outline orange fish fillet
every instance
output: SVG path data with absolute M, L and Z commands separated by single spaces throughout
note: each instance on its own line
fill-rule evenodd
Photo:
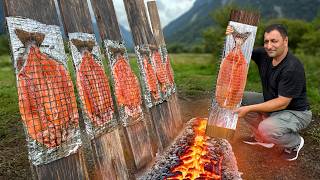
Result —
M 157 51 L 156 51 L 152 54 L 152 58 L 154 62 L 156 68 L 156 72 L 157 78 L 159 82 L 161 87 L 161 91 L 164 92 L 166 91 L 166 85 L 168 81 L 167 75 L 167 71 L 165 66 L 166 65 L 162 63 L 160 53 Z
M 114 112 L 113 108 L 113 104 L 110 90 L 108 78 L 104 72 L 103 67 L 95 61 L 93 55 L 88 52 L 84 52 L 81 63 L 77 72 L 77 85 L 79 90 L 80 98 L 84 104 L 85 110 L 91 120 L 95 126 L 100 126 L 104 124 L 109 120 L 112 119 L 113 113 Z
M 19 107 L 22 119 L 31 138 L 48 147 L 56 147 L 66 140 L 68 131 L 67 128 L 71 128 L 78 125 L 78 119 L 79 119 L 76 102 L 73 85 L 69 74 L 63 65 L 57 61 L 40 52 L 39 48 L 35 46 L 31 46 L 25 65 L 17 75 L 19 103 Z
M 240 102 L 242 98 L 246 82 L 247 72 L 247 64 L 243 54 L 240 47 L 239 48 L 235 48 L 226 56 L 222 62 L 218 76 L 216 87 L 216 91 L 215 96 L 216 96 L 216 100 L 220 106 L 231 109 L 236 107 Z
M 127 111 L 128 114 L 134 117 L 139 115 L 141 111 L 140 107 L 141 103 L 141 95 L 139 83 L 137 78 L 133 72 L 132 71 L 128 63 L 124 58 L 123 56 L 118 56 L 118 57 L 117 61 L 113 67 L 112 71 L 114 76 L 115 86 L 115 93 L 119 105 L 124 106 Z
M 146 57 L 144 57 L 143 64 L 144 64 L 144 68 L 146 72 L 147 84 L 151 92 L 151 93 L 156 100 L 160 98 L 160 97 L 157 86 L 157 78 L 152 66 L 148 61 L 148 58 Z
M 170 60 L 168 54 L 166 58 L 167 59 L 166 64 L 166 66 L 167 76 L 170 84 L 173 85 L 174 83 L 174 74 L 172 69 Z

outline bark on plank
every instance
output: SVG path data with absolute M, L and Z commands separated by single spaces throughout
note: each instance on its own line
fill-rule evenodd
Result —
M 25 17 L 36 20 L 42 23 L 50 25 L 59 25 L 59 22 L 57 12 L 55 7 L 54 0 L 20 0 L 16 1 L 12 0 L 4 0 L 4 4 L 5 16 L 18 16 Z
M 124 2 L 125 8 L 126 10 L 129 23 L 133 37 L 134 43 L 137 47 L 137 45 L 147 44 L 148 42 L 146 33 L 143 27 L 144 27 L 143 20 L 141 12 L 138 11 L 139 8 L 138 8 L 141 3 L 139 1 L 135 0 L 123 0 Z
M 138 6 L 140 14 L 141 12 L 142 21 L 144 29 L 146 35 L 147 41 L 149 45 L 152 50 L 157 50 L 156 41 L 152 32 L 148 18 L 148 16 L 146 12 L 146 8 L 144 2 L 144 0 L 137 0 L 138 2 Z
M 69 33 L 80 32 L 93 34 L 93 28 L 89 11 L 87 0 L 59 0 L 59 6 L 61 11 L 62 17 L 66 31 L 67 32 Z
M 112 0 L 93 0 L 91 1 L 92 5 L 99 29 L 101 38 L 104 40 L 105 39 L 117 41 L 122 41 L 122 39 L 118 22 L 113 4 Z

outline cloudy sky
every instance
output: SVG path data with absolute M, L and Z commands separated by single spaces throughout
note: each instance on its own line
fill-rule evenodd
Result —
M 195 0 L 156 0 L 160 16 L 161 24 L 163 27 L 169 23 L 171 21 L 178 17 L 191 8 Z M 116 11 L 117 16 L 120 24 L 124 26 L 127 29 L 129 29 L 128 21 L 127 20 L 125 9 L 123 4 L 123 0 L 113 0 Z M 145 0 L 145 2 L 149 1 L 151 0 Z

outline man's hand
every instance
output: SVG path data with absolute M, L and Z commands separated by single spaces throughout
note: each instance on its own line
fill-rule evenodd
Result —
M 244 106 L 240 107 L 233 112 L 238 113 L 238 117 L 241 118 L 242 118 L 248 114 L 251 110 L 250 106 Z
M 226 35 L 230 35 L 234 32 L 234 28 L 232 26 L 228 25 L 225 33 Z

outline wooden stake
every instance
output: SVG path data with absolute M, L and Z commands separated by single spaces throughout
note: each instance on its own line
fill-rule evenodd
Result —
M 127 135 L 126 136 L 128 144 L 124 144 L 124 147 L 131 150 L 130 159 L 133 159 L 128 166 L 131 169 L 136 168 L 135 171 L 138 171 L 145 167 L 148 162 L 152 160 L 152 155 L 156 156 L 155 155 L 158 148 L 157 140 L 153 130 L 152 130 L 149 118 L 143 113 L 140 115 L 144 117 L 135 123 L 136 119 L 127 115 L 126 111 L 122 111 L 124 107 L 117 103 L 117 109 L 121 111 L 119 111 L 119 117 L 121 122 L 126 121 L 131 124 L 123 127 L 123 135 Z M 112 0 L 93 0 L 92 4 L 94 12 L 99 28 L 100 34 L 102 38 L 104 47 L 106 51 L 106 56 L 109 60 L 109 66 L 111 70 L 112 80 L 113 87 L 115 87 L 115 78 L 113 70 L 113 67 L 118 60 L 118 57 L 123 56 L 128 63 L 129 61 L 127 54 L 121 35 Z M 115 95 L 115 99 L 117 102 L 117 98 Z M 128 81 L 128 84 L 132 83 Z M 150 152 L 149 148 L 152 148 Z M 125 119 L 120 119 L 123 117 Z M 133 161 L 133 166 L 131 163 Z
M 35 179 L 88 179 L 88 176 L 86 166 L 83 155 L 83 149 L 79 148 L 75 153 L 71 153 L 71 155 L 65 157 L 48 163 L 37 165 L 31 164 L 31 168 L 33 171 Z M 7 17 L 12 17 L 29 18 L 32 22 L 36 23 L 40 22 L 46 25 L 55 25 L 57 30 L 59 26 L 58 16 L 54 4 L 54 0 L 41 1 L 35 0 L 22 0 L 16 1 L 6 0 L 4 1 L 5 13 Z M 50 38 L 50 34 L 35 33 L 31 32 L 27 32 L 21 29 L 16 29 L 14 33 L 16 34 L 21 42 L 26 43 L 30 40 L 34 40 L 39 47 L 46 36 Z M 63 46 L 58 48 L 63 51 L 58 53 L 64 54 L 64 49 L 62 42 L 61 44 L 50 44 L 56 46 Z M 18 71 L 21 69 L 18 61 L 17 65 L 14 58 L 15 55 L 13 55 L 13 61 Z M 56 36 L 62 40 L 62 35 L 57 32 Z M 9 32 L 11 39 L 14 35 Z M 13 41 L 11 44 L 13 49 L 13 45 Z M 31 27 L 25 27 L 27 29 Z M 23 27 L 23 24 L 20 26 Z

